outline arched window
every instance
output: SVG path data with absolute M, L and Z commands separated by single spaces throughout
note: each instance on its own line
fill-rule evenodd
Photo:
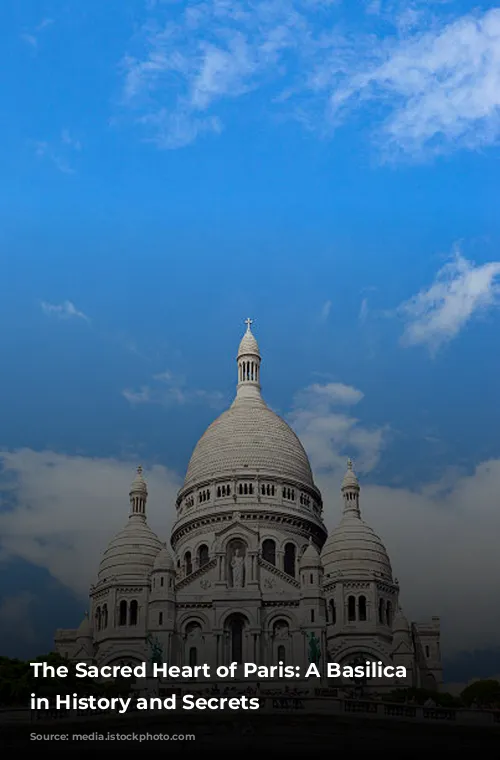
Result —
M 387 602 L 386 611 L 386 621 L 388 626 L 392 626 L 392 605 L 390 601 Z
M 119 625 L 124 627 L 127 623 L 127 604 L 126 600 L 122 600 L 120 603 L 119 610 Z
M 236 617 L 231 623 L 230 633 L 231 649 L 231 655 L 232 661 L 241 664 L 243 661 L 243 635 L 244 625 L 243 620 L 238 617 Z
M 336 608 L 334 600 L 332 599 L 329 604 L 330 610 L 330 621 L 332 625 L 336 625 Z
M 130 625 L 133 626 L 137 625 L 138 621 L 138 603 L 136 600 L 132 600 L 130 604 Z
M 361 621 L 366 621 L 367 617 L 367 605 L 365 596 L 360 596 L 358 600 L 358 619 Z
M 191 574 L 192 572 L 192 561 L 191 552 L 187 551 L 185 555 L 184 560 L 185 572 L 186 576 Z
M 296 549 L 295 545 L 291 543 L 287 543 L 285 546 L 284 557 L 284 572 L 294 578 L 296 574 Z
M 103 629 L 107 628 L 108 622 L 108 610 L 107 603 L 103 605 L 102 613 L 102 617 L 101 624 Z
M 282 662 L 284 666 L 285 664 L 286 666 L 286 650 L 284 645 L 280 645 L 277 652 L 278 656 L 278 662 Z
M 192 646 L 189 650 L 189 665 L 194 668 L 197 664 L 197 648 Z
M 384 623 L 384 600 L 380 598 L 379 603 L 379 623 Z
M 101 611 L 100 607 L 97 607 L 95 614 L 95 623 L 96 629 L 98 632 L 101 628 Z
M 356 601 L 354 596 L 349 596 L 348 599 L 348 622 L 352 622 L 356 620 Z
M 205 565 L 209 562 L 209 551 L 207 545 L 204 544 L 199 547 L 198 552 L 198 559 L 199 567 L 203 567 Z
M 262 546 L 262 553 L 263 559 L 273 565 L 276 565 L 276 545 L 273 539 L 264 539 Z

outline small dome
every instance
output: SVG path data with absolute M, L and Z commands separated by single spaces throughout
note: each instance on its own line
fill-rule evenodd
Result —
M 377 576 L 392 582 L 392 569 L 387 552 L 381 540 L 368 524 L 354 513 L 346 513 L 340 524 L 330 535 L 323 548 L 321 556 L 324 571 L 327 576 L 342 575 L 354 577 L 372 577 Z
M 158 553 L 154 562 L 153 571 L 168 571 L 174 569 L 174 563 L 172 558 L 165 544 L 162 548 Z
M 300 559 L 300 565 L 301 569 L 305 568 L 321 566 L 321 560 L 319 552 L 314 544 L 310 538 L 309 544 L 304 553 Z
M 92 638 L 92 631 L 89 618 L 87 611 L 78 629 L 77 634 L 77 638 Z
M 410 625 L 407 619 L 404 615 L 401 608 L 399 608 L 394 618 L 392 628 L 394 634 L 410 634 Z
M 146 579 L 152 570 L 156 557 L 163 547 L 162 542 L 152 530 L 142 516 L 133 514 L 129 517 L 129 521 L 125 528 L 113 538 L 104 553 L 100 566 L 98 575 L 99 581 L 105 581 L 114 578 L 135 578 Z

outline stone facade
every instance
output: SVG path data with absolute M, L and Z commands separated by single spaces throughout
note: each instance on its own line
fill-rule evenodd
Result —
M 237 355 L 238 386 L 234 402 L 207 430 L 195 448 L 177 502 L 169 550 L 148 526 L 146 515 L 147 487 L 140 467 L 130 489 L 131 512 L 126 527 L 110 542 L 100 565 L 97 581 L 90 589 L 90 616 L 86 616 L 78 630 L 57 630 L 56 649 L 67 658 L 103 664 L 126 663 L 155 659 L 174 664 L 224 664 L 247 661 L 262 664 L 307 664 L 318 650 L 321 672 L 329 660 L 347 665 L 368 660 L 407 667 L 407 681 L 371 683 L 375 689 L 415 686 L 438 689 L 442 681 L 439 618 L 424 625 L 407 622 L 399 606 L 399 591 L 384 544 L 360 516 L 360 485 L 349 460 L 342 486 L 344 509 L 340 524 L 329 536 L 322 519 L 323 503 L 305 451 L 293 430 L 264 403 L 260 387 L 261 355 L 249 321 Z

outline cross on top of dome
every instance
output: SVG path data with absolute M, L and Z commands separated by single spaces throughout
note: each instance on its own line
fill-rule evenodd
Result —
M 247 324 L 247 332 L 250 332 L 251 330 L 251 325 L 253 324 L 254 320 L 250 318 L 247 318 L 245 321 L 246 326 Z

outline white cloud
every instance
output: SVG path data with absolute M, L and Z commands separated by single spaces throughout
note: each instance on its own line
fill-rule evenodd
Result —
M 90 583 L 94 582 L 101 555 L 113 535 L 125 526 L 129 513 L 128 490 L 135 473 L 135 464 L 111 459 L 95 459 L 67 456 L 48 451 L 40 452 L 24 449 L 14 452 L 2 452 L 3 474 L 0 496 L 8 509 L 0 512 L 0 543 L 2 550 L 1 560 L 16 556 L 46 569 L 60 582 L 77 593 L 86 597 Z M 162 466 L 156 465 L 145 471 L 149 489 L 148 514 L 151 526 L 166 540 L 174 512 L 175 497 L 180 484 L 178 476 Z
M 320 315 L 321 321 L 327 321 L 331 311 L 332 303 L 330 299 L 323 304 Z
M 209 0 L 186 6 L 179 4 L 155 8 L 154 19 L 134 41 L 135 51 L 123 60 L 124 84 L 124 104 L 135 110 L 137 120 L 160 147 L 171 148 L 186 146 L 203 133 L 222 133 L 220 105 L 258 92 L 268 107 L 285 109 L 307 127 L 327 136 L 359 110 L 376 126 L 376 142 L 387 158 L 406 156 L 421 157 L 462 147 L 472 149 L 496 143 L 500 133 L 500 8 L 457 17 L 451 4 L 434 2 L 373 2 L 351 28 L 340 3 L 314 3 L 298 0 L 284 4 L 279 0 L 260 0 L 256 3 Z
M 221 392 L 187 388 L 184 379 L 176 376 L 168 370 L 162 373 L 155 374 L 149 384 L 143 385 L 137 390 L 125 389 L 122 395 L 133 405 L 146 404 L 157 404 L 165 406 L 176 405 L 182 405 L 199 402 L 204 403 L 216 409 L 220 408 L 224 398 Z
M 53 25 L 53 20 L 49 18 L 45 18 L 38 25 L 33 32 L 26 32 L 21 35 L 21 40 L 28 44 L 31 47 L 36 50 L 38 47 L 39 39 L 40 35 L 44 30 Z
M 360 424 L 359 420 L 338 408 L 355 405 L 363 399 L 362 392 L 352 387 L 338 383 L 329 383 L 324 385 L 316 384 L 310 386 L 296 396 L 293 410 L 289 416 L 290 423 L 300 438 L 311 460 L 312 466 L 319 471 L 332 471 L 337 474 L 345 467 L 346 459 L 350 456 L 356 459 L 358 467 L 365 473 L 376 466 L 388 432 L 386 428 L 369 429 Z
M 33 606 L 36 602 L 36 597 L 30 592 L 25 591 L 18 594 L 4 597 L 0 604 L 0 629 L 5 631 L 9 630 L 15 632 L 16 637 L 24 643 L 30 643 L 36 641 L 36 636 L 33 624 L 32 615 Z
M 363 298 L 361 303 L 358 318 L 361 323 L 365 323 L 368 316 L 369 307 L 368 309 L 368 300 L 365 296 L 365 298 Z
M 65 301 L 61 304 L 57 305 L 42 301 L 40 305 L 43 312 L 48 315 L 54 315 L 62 319 L 75 318 L 83 319 L 85 321 L 90 321 L 88 316 L 76 308 L 74 304 L 70 301 Z
M 398 312 L 407 322 L 402 341 L 406 345 L 427 345 L 433 352 L 458 335 L 461 329 L 478 313 L 497 305 L 500 292 L 500 286 L 497 279 L 500 274 L 500 262 L 493 262 L 478 266 L 467 260 L 457 251 L 452 260 L 439 271 L 433 284 L 418 293 L 408 301 L 400 305 Z
M 335 120 L 343 117 L 345 107 L 364 107 L 371 101 L 379 101 L 387 110 L 388 115 L 379 136 L 385 149 L 393 152 L 419 156 L 423 151 L 442 152 L 461 146 L 472 149 L 498 142 L 500 132 L 500 9 L 493 9 L 481 15 L 469 15 L 437 28 L 412 30 L 418 19 L 413 19 L 410 33 L 395 43 L 388 42 L 379 52 L 383 59 L 362 60 L 357 71 L 350 71 L 345 81 L 331 94 L 331 118 Z
M 82 144 L 79 139 L 75 138 L 67 129 L 63 129 L 58 139 L 49 141 L 45 140 L 32 141 L 32 145 L 36 157 L 40 160 L 46 160 L 53 164 L 61 173 L 71 175 L 75 173 L 75 169 L 71 166 L 74 155 L 82 150 Z

